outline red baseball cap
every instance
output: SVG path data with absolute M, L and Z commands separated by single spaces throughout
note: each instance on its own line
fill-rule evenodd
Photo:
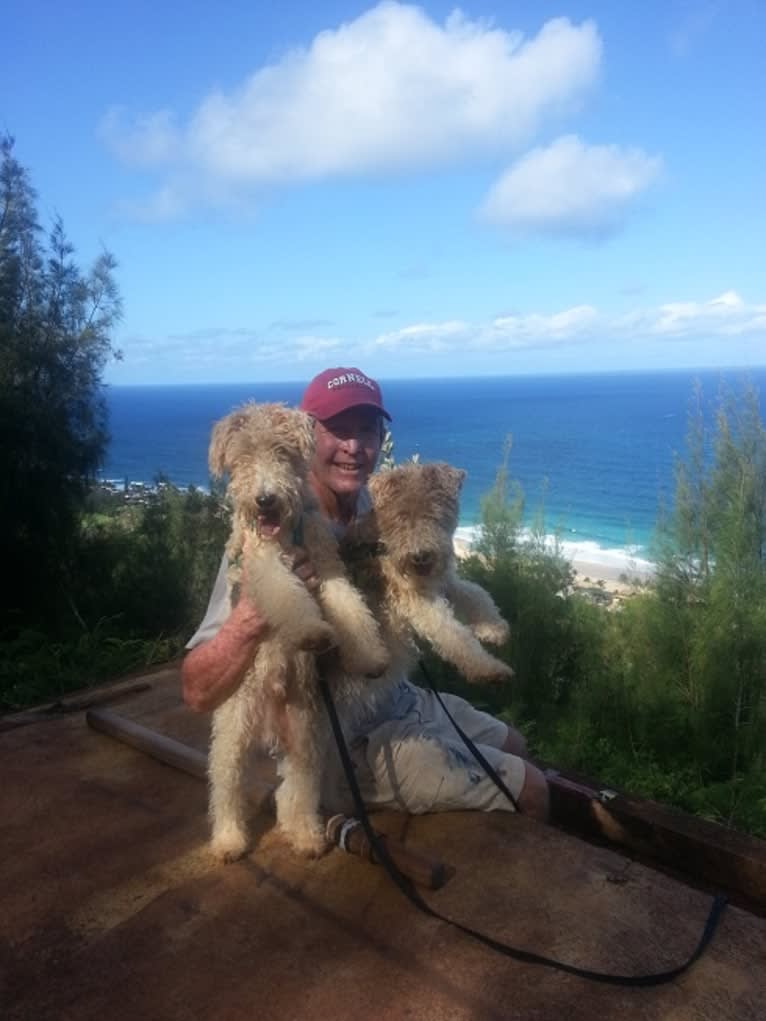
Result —
M 366 375 L 357 368 L 330 368 L 320 373 L 312 379 L 304 391 L 299 408 L 320 421 L 325 421 L 353 407 L 368 406 L 377 409 L 387 420 L 392 418 L 383 406 L 380 388 L 377 382 Z

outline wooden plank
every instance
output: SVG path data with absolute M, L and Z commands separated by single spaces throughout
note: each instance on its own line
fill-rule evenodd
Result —
M 112 737 L 157 760 L 202 780 L 207 778 L 207 755 L 203 752 L 148 728 L 137 722 L 106 709 L 91 709 L 86 714 L 86 721 L 91 728 Z
M 104 690 L 91 689 L 86 693 L 60 699 L 54 702 L 0 718 L 0 732 L 34 724 L 66 714 L 83 711 L 96 706 L 111 703 L 127 697 L 145 692 L 151 689 L 151 684 L 147 681 L 121 683 Z
M 646 861 L 657 863 L 693 880 L 743 899 L 742 904 L 766 916 L 766 842 L 757 838 L 649 800 L 633 797 L 565 772 L 549 769 L 546 773 L 551 793 L 552 821 L 563 828 L 591 838 L 600 838 L 619 845 Z

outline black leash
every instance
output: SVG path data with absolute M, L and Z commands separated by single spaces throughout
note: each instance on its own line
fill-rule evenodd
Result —
M 626 976 L 589 970 L 508 945 L 437 912 L 424 901 L 411 881 L 401 873 L 389 855 L 384 842 L 379 839 L 370 822 L 362 797 L 334 703 L 323 673 L 319 671 L 319 688 L 326 707 L 347 780 L 354 800 L 356 814 L 375 854 L 402 893 L 417 907 L 426 914 L 454 927 L 490 949 L 524 963 L 541 965 L 599 983 L 632 987 L 649 987 L 668 983 L 684 973 L 700 957 L 711 941 L 727 900 L 720 895 L 714 898 L 701 938 L 695 950 L 684 963 L 669 970 L 648 975 Z M 463 734 L 442 703 L 443 707 L 459 733 Z M 513 797 L 500 780 L 501 787 L 515 804 Z M 486 769 L 488 765 L 479 752 L 478 759 Z M 473 746 L 474 755 L 479 750 Z

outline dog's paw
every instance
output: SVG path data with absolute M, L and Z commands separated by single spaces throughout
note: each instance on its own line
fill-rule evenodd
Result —
M 289 830 L 284 830 L 285 835 L 294 851 L 303 857 L 310 858 L 319 858 L 329 849 L 331 845 L 326 836 L 324 828 L 320 825 L 314 826 L 307 826 Z
M 237 861 L 246 855 L 250 848 L 250 841 L 246 832 L 236 827 L 229 827 L 223 831 L 214 834 L 210 846 L 211 853 L 217 862 L 224 864 L 229 864 Z
M 374 680 L 381 678 L 385 674 L 390 662 L 387 657 L 374 663 L 371 668 L 364 669 L 364 676 L 369 679 Z
M 334 629 L 327 623 L 323 621 L 319 621 L 306 630 L 300 639 L 299 644 L 300 649 L 304 651 L 319 654 L 327 652 L 338 644 Z
M 347 673 L 354 675 L 360 675 L 374 680 L 384 675 L 390 664 L 390 657 L 385 649 L 381 648 L 377 650 L 367 650 L 363 653 L 358 652 L 355 656 L 350 656 L 341 650 L 341 658 L 343 666 Z
M 470 683 L 484 684 L 499 684 L 508 681 L 514 676 L 514 672 L 511 667 L 499 660 L 493 659 L 491 663 L 483 665 L 481 669 L 468 672 L 466 671 L 464 675 Z
M 510 629 L 508 625 L 504 620 L 497 622 L 482 622 L 474 626 L 473 631 L 476 637 L 479 641 L 498 646 L 503 644 L 508 640 L 510 633 Z
M 514 677 L 514 672 L 512 668 L 506 664 L 498 662 L 497 667 L 494 671 L 483 678 L 485 683 L 496 684 L 500 684 L 509 680 Z

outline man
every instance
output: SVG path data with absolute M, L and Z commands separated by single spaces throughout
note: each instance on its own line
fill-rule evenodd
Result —
M 370 806 L 402 809 L 414 813 L 455 809 L 509 810 L 513 807 L 473 759 L 432 694 L 403 678 L 382 706 L 349 737 L 357 774 L 366 801 Z M 370 510 L 366 484 L 380 453 L 384 423 L 390 416 L 384 407 L 379 384 L 355 368 L 326 369 L 308 384 L 299 406 L 314 419 L 315 452 L 309 482 L 321 508 L 339 538 L 355 519 Z M 224 562 L 218 576 L 204 621 L 188 644 L 182 671 L 184 700 L 195 711 L 212 711 L 238 688 L 264 634 L 266 624 L 257 607 L 243 595 L 234 607 L 228 601 Z M 548 787 L 542 772 L 526 759 L 526 741 L 517 731 L 453 695 L 442 696 L 460 726 L 476 744 L 515 796 L 522 811 L 544 821 L 548 815 Z M 304 550 L 296 550 L 294 570 L 311 591 L 319 584 Z

